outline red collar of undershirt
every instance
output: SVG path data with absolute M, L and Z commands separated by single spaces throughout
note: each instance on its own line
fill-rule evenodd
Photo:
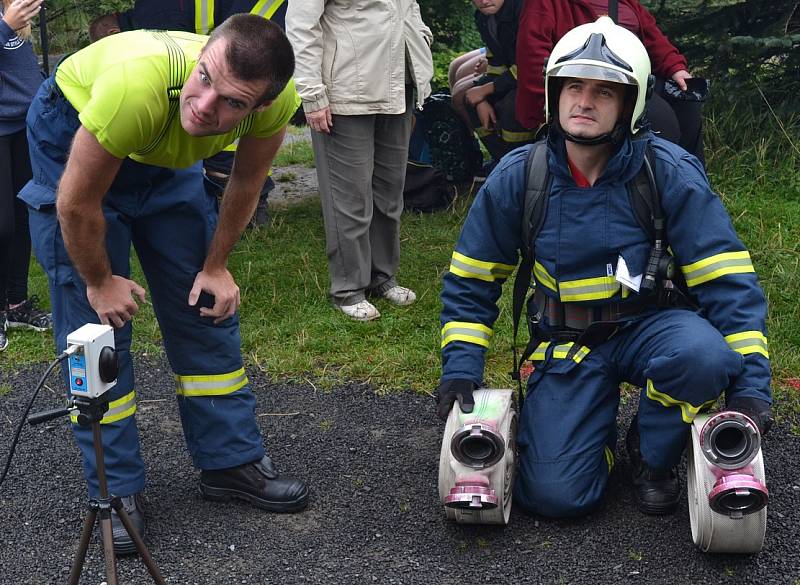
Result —
M 578 187 L 592 187 L 588 180 L 581 172 L 573 162 L 567 157 L 568 166 L 575 182 Z

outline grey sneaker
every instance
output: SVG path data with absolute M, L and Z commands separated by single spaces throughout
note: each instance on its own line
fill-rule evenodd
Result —
M 52 315 L 38 307 L 39 299 L 34 295 L 13 308 L 8 308 L 6 312 L 8 321 L 8 328 L 27 328 L 39 331 L 45 331 L 51 329 L 52 325 Z
M 115 510 L 112 510 L 111 521 L 112 519 L 112 533 L 114 550 L 117 555 L 125 555 L 132 554 L 137 552 L 133 539 L 129 534 Z M 145 531 L 143 499 L 141 492 L 133 495 L 120 498 L 124 509 L 131 521 L 138 534 L 143 538 Z
M 4 311 L 0 311 L 0 352 L 4 351 L 8 347 L 9 341 L 6 333 L 8 327 L 6 314 Z

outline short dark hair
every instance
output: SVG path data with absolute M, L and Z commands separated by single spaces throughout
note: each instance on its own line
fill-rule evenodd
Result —
M 121 30 L 118 13 L 113 13 L 102 15 L 96 18 L 90 23 L 88 32 L 90 40 L 92 43 L 97 41 Z
M 259 105 L 274 99 L 282 92 L 294 73 L 295 63 L 293 49 L 284 32 L 278 25 L 262 17 L 253 14 L 239 13 L 229 17 L 212 32 L 206 47 L 221 39 L 225 39 L 227 43 L 225 58 L 234 76 L 242 81 L 255 81 L 262 80 L 267 82 L 267 89 L 259 101 Z

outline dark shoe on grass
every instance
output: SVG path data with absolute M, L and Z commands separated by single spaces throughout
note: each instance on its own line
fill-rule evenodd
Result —
M 34 295 L 13 308 L 9 307 L 7 310 L 8 328 L 26 328 L 38 331 L 45 331 L 51 329 L 52 325 L 52 319 L 51 314 L 38 307 L 39 299 Z

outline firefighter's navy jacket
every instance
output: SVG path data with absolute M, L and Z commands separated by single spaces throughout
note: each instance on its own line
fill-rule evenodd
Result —
M 667 239 L 692 295 L 701 309 L 701 314 L 723 335 L 729 346 L 743 356 L 745 365 L 726 395 L 753 397 L 771 402 L 770 375 L 766 333 L 766 301 L 747 250 L 738 238 L 723 203 L 711 189 L 698 161 L 680 148 L 647 132 L 639 138 L 625 141 L 592 187 L 577 187 L 568 169 L 564 140 L 551 134 L 548 153 L 552 184 L 544 225 L 536 238 L 534 276 L 538 290 L 562 302 L 596 306 L 614 302 L 631 302 L 639 294 L 615 280 L 621 256 L 632 276 L 643 274 L 652 243 L 634 215 L 625 184 L 634 178 L 643 163 L 647 141 L 655 156 L 655 177 L 666 219 Z M 525 190 L 525 162 L 531 146 L 525 146 L 504 157 L 479 192 L 465 222 L 442 285 L 442 379 L 465 378 L 481 385 L 485 352 L 491 338 L 503 282 L 510 277 L 518 261 Z

